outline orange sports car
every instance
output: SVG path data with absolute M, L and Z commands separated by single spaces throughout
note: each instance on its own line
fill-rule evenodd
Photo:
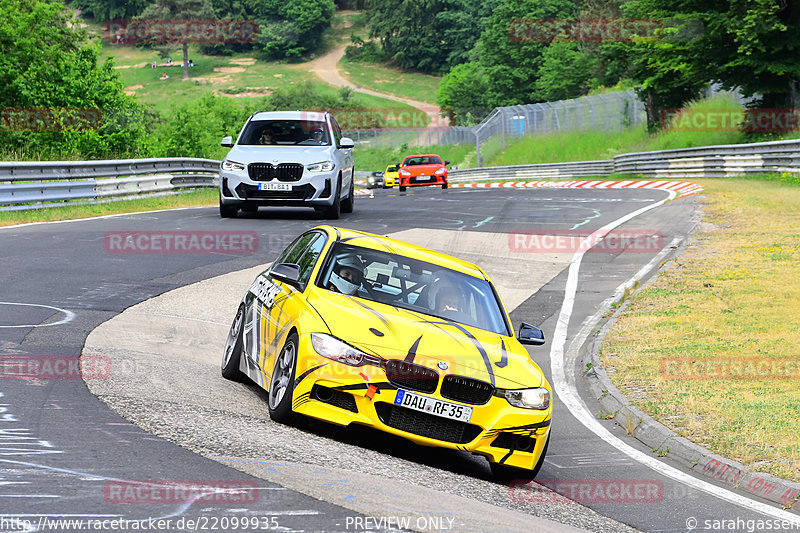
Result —
M 424 155 L 411 155 L 404 158 L 399 170 L 399 191 L 405 191 L 407 187 L 413 186 L 434 185 L 440 185 L 443 189 L 447 188 L 447 165 L 451 161 L 443 161 L 440 156 L 433 154 L 426 154 Z

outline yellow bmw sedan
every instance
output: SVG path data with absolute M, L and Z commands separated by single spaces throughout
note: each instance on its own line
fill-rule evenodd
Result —
M 421 247 L 381 236 L 322 225 L 299 236 L 268 269 L 258 275 L 243 298 L 231 326 L 222 361 L 222 376 L 235 381 L 251 380 L 267 391 L 267 407 L 272 420 L 285 423 L 302 414 L 341 425 L 361 424 L 426 445 L 472 452 L 486 457 L 498 479 L 533 478 L 545 460 L 552 413 L 552 388 L 522 344 L 543 345 L 545 336 L 538 327 L 522 323 L 516 336 L 497 290 L 485 272 L 476 265 Z

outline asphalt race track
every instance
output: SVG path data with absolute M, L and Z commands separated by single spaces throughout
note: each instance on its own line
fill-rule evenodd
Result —
M 26 520 L 31 530 L 68 531 L 47 519 L 140 520 L 138 529 L 156 530 L 150 519 L 172 520 L 162 530 L 387 531 L 406 528 L 421 531 L 704 531 L 705 520 L 733 520 L 723 531 L 748 531 L 748 522 L 798 516 L 706 478 L 700 483 L 675 480 L 668 467 L 688 471 L 667 457 L 656 468 L 640 463 L 629 448 L 656 455 L 611 420 L 596 420 L 615 437 L 602 439 L 557 397 L 548 459 L 538 477 L 548 485 L 587 482 L 596 487 L 613 482 L 647 489 L 612 503 L 579 492 L 570 500 L 546 490 L 513 491 L 492 481 L 486 460 L 466 454 L 420 447 L 362 429 L 349 431 L 313 421 L 289 428 L 270 422 L 263 396 L 253 387 L 227 382 L 219 376 L 218 359 L 235 306 L 258 267 L 270 262 L 299 233 L 321 223 L 312 210 L 272 209 L 234 219 L 220 219 L 216 208 L 197 208 L 0 229 L 0 517 L 0 531 L 22 531 L 15 526 Z M 602 410 L 581 381 L 586 363 L 572 357 L 582 326 L 614 291 L 648 264 L 652 268 L 679 251 L 697 222 L 697 197 L 680 198 L 643 212 L 620 228 L 659 237 L 639 249 L 611 247 L 584 255 L 577 271 L 574 305 L 564 321 L 565 287 L 569 287 L 571 250 L 534 248 L 524 236 L 594 230 L 665 199 L 665 191 L 633 189 L 507 189 L 461 190 L 420 189 L 401 194 L 382 190 L 358 198 L 355 212 L 336 222 L 340 226 L 395 236 L 434 247 L 483 265 L 498 284 L 516 325 L 523 321 L 542 326 L 549 343 L 529 350 L 555 387 L 582 400 L 590 414 Z M 257 253 L 121 253 L 109 245 L 109 236 L 121 232 L 175 232 L 229 231 L 257 235 Z M 83 352 L 85 361 L 110 362 L 85 383 L 78 373 L 38 378 L 14 371 L 23 360 L 75 364 Z M 169 498 L 166 488 L 172 483 L 215 485 L 217 492 L 194 499 Z M 559 316 L 567 339 L 559 353 Z

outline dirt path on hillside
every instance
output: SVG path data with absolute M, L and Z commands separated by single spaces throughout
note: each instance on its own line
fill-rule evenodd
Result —
M 339 60 L 344 56 L 346 44 L 337 47 L 326 54 L 304 64 L 308 69 L 316 74 L 319 78 L 325 82 L 338 87 L 348 87 L 357 92 L 388 99 L 412 106 L 426 113 L 431 118 L 427 129 L 433 129 L 448 126 L 448 120 L 439 116 L 440 108 L 433 104 L 414 100 L 357 86 L 342 76 L 338 66 Z

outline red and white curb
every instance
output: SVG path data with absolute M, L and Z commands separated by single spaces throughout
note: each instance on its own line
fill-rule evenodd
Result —
M 583 181 L 574 180 L 570 181 L 507 181 L 472 183 L 451 183 L 450 188 L 575 188 L 608 188 L 612 189 L 629 188 L 671 190 L 678 193 L 678 198 L 688 196 L 702 192 L 702 186 L 694 183 L 681 181 L 645 181 L 639 180 L 617 181 L 603 180 Z

